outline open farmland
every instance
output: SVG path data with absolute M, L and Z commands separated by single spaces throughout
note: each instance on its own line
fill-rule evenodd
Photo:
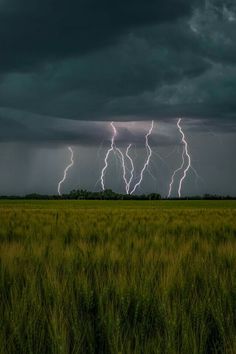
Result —
M 102 201 L 0 201 L 0 354 L 25 353 L 104 353 L 136 353 L 185 354 L 236 353 L 236 201 L 163 201 L 149 202 L 123 201 L 118 202 Z

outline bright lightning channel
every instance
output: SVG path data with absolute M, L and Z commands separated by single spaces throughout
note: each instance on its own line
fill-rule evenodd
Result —
M 179 182 L 178 190 L 178 194 L 179 198 L 181 197 L 182 185 L 187 175 L 187 173 L 191 167 L 194 171 L 195 171 L 191 165 L 191 158 L 188 149 L 188 144 L 186 140 L 185 135 L 180 124 L 182 120 L 180 117 L 177 122 L 177 126 L 180 133 L 182 137 L 181 141 L 183 145 L 182 160 L 181 166 L 175 170 L 171 178 L 171 182 L 170 182 L 168 194 L 168 198 L 170 198 L 174 181 L 175 177 L 178 172 L 183 170 L 183 174 Z M 186 161 L 187 158 L 187 164 L 185 168 L 184 167 Z
M 130 178 L 127 185 L 126 186 L 126 193 L 129 194 L 131 182 L 132 182 L 134 175 L 134 163 L 132 158 L 129 154 L 129 151 L 132 145 L 133 144 L 129 144 L 126 150 L 126 156 L 130 162 L 131 165 Z
M 169 187 L 168 196 L 166 197 L 170 198 L 171 194 L 174 181 L 175 177 L 176 174 L 180 171 L 181 171 L 184 165 L 185 161 L 184 155 L 185 151 L 183 146 L 182 159 L 182 163 L 180 167 L 175 170 L 171 178 L 171 181 Z
M 149 144 L 149 138 L 152 133 L 154 126 L 154 121 L 152 121 L 151 124 L 151 126 L 148 132 L 145 136 L 145 144 L 147 151 L 147 158 L 141 171 L 139 180 L 138 181 L 134 186 L 130 193 L 131 194 L 133 194 L 137 188 L 142 183 L 145 170 L 148 168 L 152 154 L 152 150 Z
M 112 128 L 113 132 L 110 148 L 108 150 L 105 156 L 104 162 L 104 166 L 101 172 L 101 176 L 100 179 L 103 192 L 105 189 L 104 177 L 105 177 L 106 170 L 108 166 L 108 159 L 111 152 L 114 152 L 115 144 L 114 145 L 116 134 L 117 136 L 117 131 L 114 125 L 114 122 L 111 122 L 110 124 Z
M 185 154 L 187 158 L 187 165 L 185 169 L 184 170 L 183 175 L 180 180 L 179 184 L 178 193 L 179 198 L 181 197 L 181 193 L 182 185 L 186 177 L 188 171 L 191 167 L 191 158 L 188 151 L 188 144 L 186 140 L 185 135 L 180 124 L 181 120 L 181 118 L 179 118 L 177 124 L 178 128 L 182 136 L 182 143 L 184 144 L 184 148 Z
M 58 184 L 58 192 L 59 196 L 63 195 L 61 193 L 61 185 L 63 184 L 67 177 L 67 174 L 69 170 L 74 164 L 74 154 L 73 150 L 69 145 L 68 149 L 70 153 L 70 164 L 65 168 L 63 178 Z
M 122 152 L 119 148 L 115 147 L 119 154 L 120 154 L 121 162 L 123 173 L 123 178 L 125 185 L 126 192 L 128 195 L 128 181 L 126 175 L 126 169 L 125 160 L 124 156 Z
M 128 195 L 129 191 L 129 186 L 131 182 L 132 179 L 128 181 L 126 175 L 127 174 L 126 171 L 125 159 L 124 155 L 120 149 L 116 147 L 115 143 L 115 139 L 117 135 L 117 130 L 113 122 L 110 123 L 113 131 L 110 148 L 108 150 L 105 156 L 104 162 L 104 166 L 102 170 L 100 180 L 103 191 L 105 190 L 105 186 L 104 179 L 107 167 L 108 167 L 108 161 L 109 155 L 113 152 L 115 155 L 117 151 L 118 152 L 120 156 L 121 163 L 123 172 L 123 178 L 125 185 L 126 192 Z M 130 158 L 129 156 L 130 160 L 133 160 Z

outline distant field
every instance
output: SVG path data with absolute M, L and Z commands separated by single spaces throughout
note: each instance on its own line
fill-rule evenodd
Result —
M 54 200 L 45 201 L 31 200 L 0 200 L 0 208 L 12 207 L 35 208 L 57 209 L 66 208 L 77 208 L 81 209 L 86 208 L 92 209 L 97 208 L 120 208 L 124 209 L 129 208 L 133 209 L 160 208 L 162 209 L 177 208 L 177 209 L 182 208 L 188 209 L 195 208 L 231 208 L 236 209 L 236 200 L 221 200 L 223 201 L 215 200 L 191 200 L 187 201 L 183 200 L 178 200 L 142 201 L 111 201 L 77 200 Z
M 25 353 L 66 353 L 102 353 L 189 354 L 236 353 L 236 201 L 62 201 L 0 201 L 0 354 Z

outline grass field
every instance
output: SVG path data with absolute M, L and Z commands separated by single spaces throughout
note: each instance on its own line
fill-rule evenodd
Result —
M 192 354 L 236 353 L 236 201 L 158 201 L 154 202 L 125 201 L 121 202 L 91 201 L 0 201 L 0 354 L 29 353 L 84 353 L 128 353 Z

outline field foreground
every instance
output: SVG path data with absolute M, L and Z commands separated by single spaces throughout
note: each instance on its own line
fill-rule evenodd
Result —
M 110 353 L 185 354 L 236 353 L 236 201 L 195 202 L 187 201 L 125 202 L 60 201 L 28 202 L 0 201 L 0 354 L 29 353 L 84 353 Z

